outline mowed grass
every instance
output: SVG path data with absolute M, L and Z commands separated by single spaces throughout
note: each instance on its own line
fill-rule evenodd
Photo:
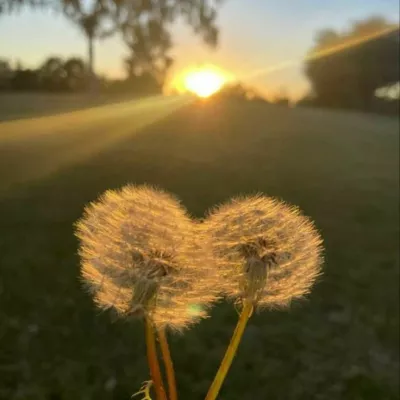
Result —
M 68 111 L 80 110 L 81 109 L 125 100 L 130 97 L 126 95 L 111 94 L 63 93 L 54 93 L 50 94 L 45 92 L 41 93 L 31 92 L 24 92 L 20 93 L 16 92 L 0 92 L 0 121 L 42 116 L 56 114 Z
M 126 116 L 123 121 L 83 128 L 77 123 L 68 130 L 56 129 L 50 135 L 25 138 L 23 134 L 17 141 L 0 140 L 1 180 L 4 184 L 0 202 L 0 398 L 33 400 L 128 399 L 148 377 L 142 324 L 137 321 L 114 320 L 112 313 L 100 313 L 82 288 L 73 223 L 81 216 L 84 205 L 106 190 L 130 183 L 154 184 L 176 193 L 194 216 L 202 217 L 208 208 L 235 195 L 261 192 L 298 205 L 314 219 L 324 238 L 326 248 L 324 274 L 306 301 L 294 303 L 289 310 L 264 312 L 253 316 L 220 396 L 221 400 L 285 399 L 306 400 L 393 400 L 398 398 L 399 348 L 398 289 L 399 189 L 398 122 L 394 119 L 357 114 L 328 112 L 304 109 L 289 109 L 260 104 L 222 102 L 187 105 L 140 129 L 134 129 L 137 117 Z M 237 318 L 236 310 L 224 302 L 213 309 L 211 317 L 181 336 L 174 336 L 171 341 L 181 400 L 203 400 L 228 342 Z M 50 168 L 62 155 L 99 142 L 113 134 L 120 137 L 117 141 L 103 141 L 108 145 L 66 160 L 56 168 Z M 6 136 L 10 126 L 0 124 L 0 132 Z

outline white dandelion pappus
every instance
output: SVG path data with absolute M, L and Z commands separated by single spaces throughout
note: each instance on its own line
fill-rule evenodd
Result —
M 83 216 L 77 224 L 77 236 L 80 240 L 80 251 L 83 277 L 99 306 L 103 308 L 113 307 L 123 316 L 134 315 L 148 315 L 158 327 L 168 327 L 178 332 L 207 315 L 206 310 L 217 297 L 217 293 L 209 283 L 209 279 L 214 273 L 201 237 L 197 233 L 197 226 L 191 220 L 177 199 L 165 192 L 146 186 L 138 186 L 128 185 L 119 190 L 108 190 L 96 201 L 87 206 Z
M 210 236 L 215 266 L 220 276 L 221 290 L 229 297 L 239 301 L 246 300 L 261 307 L 278 307 L 287 306 L 292 299 L 301 297 L 308 293 L 315 280 L 321 272 L 322 256 L 322 240 L 310 219 L 302 215 L 299 209 L 269 197 L 259 195 L 248 197 L 236 198 L 225 204 L 212 210 L 203 225 L 204 236 Z

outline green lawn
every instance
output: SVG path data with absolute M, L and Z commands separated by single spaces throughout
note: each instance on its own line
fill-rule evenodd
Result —
M 129 182 L 156 184 L 179 195 L 192 214 L 200 217 L 212 205 L 240 193 L 262 192 L 297 204 L 314 219 L 325 240 L 326 262 L 323 275 L 307 301 L 294 304 L 289 311 L 264 312 L 253 317 L 220 396 L 220 400 L 394 400 L 398 398 L 399 349 L 399 268 L 398 246 L 399 230 L 399 125 L 395 119 L 359 114 L 326 112 L 308 109 L 288 109 L 270 105 L 227 102 L 204 104 L 187 104 L 167 103 L 148 104 L 143 110 L 136 104 L 102 109 L 46 119 L 0 123 L 0 399 L 29 400 L 128 399 L 148 377 L 141 323 L 114 320 L 112 315 L 96 310 L 90 297 L 83 291 L 79 281 L 79 262 L 72 224 L 81 215 L 84 205 L 106 189 L 119 187 Z M 172 346 L 181 398 L 185 400 L 202 400 L 227 344 L 237 317 L 233 306 L 222 304 L 213 309 L 212 317 L 181 336 L 173 337 Z
M 12 92 L 0 92 L 0 121 L 5 120 L 10 120 L 18 118 L 23 118 L 36 117 L 42 115 L 49 115 L 69 111 L 78 110 L 84 108 L 121 101 L 130 97 L 126 95 L 107 94 L 67 93 L 55 93 L 51 94 L 47 93 L 23 92 L 24 93 Z

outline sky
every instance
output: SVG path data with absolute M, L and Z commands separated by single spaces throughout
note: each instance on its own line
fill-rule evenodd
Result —
M 304 75 L 301 60 L 312 46 L 315 34 L 319 29 L 329 28 L 344 30 L 354 21 L 374 15 L 383 16 L 393 22 L 399 22 L 399 0 L 225 0 L 219 10 L 218 23 L 220 30 L 219 46 L 214 50 L 207 47 L 182 21 L 173 26 L 174 48 L 172 52 L 175 62 L 170 74 L 170 82 L 187 69 L 203 64 L 213 64 L 231 76 L 237 77 L 258 90 L 264 95 L 271 97 L 283 91 L 296 99 L 308 90 L 308 81 Z M 15 15 L 4 15 L 0 17 L 0 58 L 5 58 L 14 62 L 21 61 L 25 67 L 36 67 L 42 63 L 47 56 L 54 55 L 65 57 L 76 56 L 87 57 L 87 44 L 80 30 L 63 16 L 50 11 L 26 11 Z M 127 48 L 119 37 L 113 37 L 96 43 L 95 54 L 95 69 L 97 73 L 113 78 L 122 78 L 124 74 L 122 58 L 128 55 Z M 299 60 L 284 68 L 250 77 L 253 71 L 267 70 L 289 60 Z

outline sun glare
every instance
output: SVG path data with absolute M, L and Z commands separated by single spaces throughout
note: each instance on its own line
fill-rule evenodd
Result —
M 219 72 L 210 68 L 203 68 L 188 72 L 184 79 L 184 83 L 185 89 L 195 94 L 200 97 L 205 98 L 210 96 L 220 90 L 226 81 L 226 78 Z

